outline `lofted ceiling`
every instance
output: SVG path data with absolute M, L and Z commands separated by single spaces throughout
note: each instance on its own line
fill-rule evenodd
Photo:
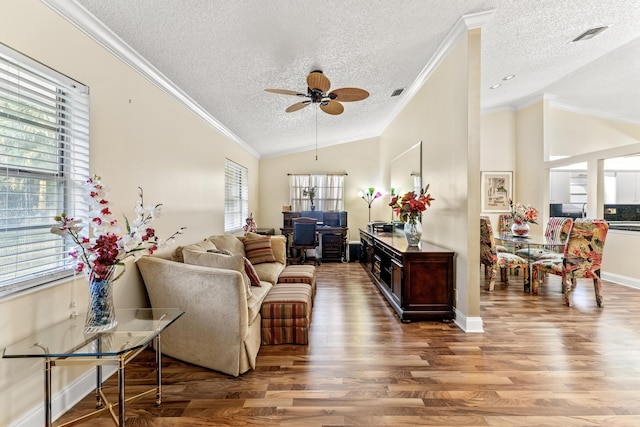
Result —
M 129 49 L 141 57 L 145 66 L 172 83 L 191 102 L 225 128 L 226 133 L 261 156 L 272 156 L 324 146 L 379 135 L 415 90 L 441 47 L 463 15 L 482 16 L 482 111 L 487 112 L 520 108 L 546 94 L 559 106 L 640 123 L 640 2 L 631 0 L 390 0 L 242 0 L 238 1 L 208 0 L 42 0 L 85 30 L 93 26 L 94 38 L 111 38 L 105 43 L 115 52 Z M 306 75 L 319 68 L 331 81 L 331 89 L 354 86 L 371 92 L 364 101 L 345 103 L 342 115 L 327 115 L 313 106 L 286 114 L 285 108 L 301 100 L 293 96 L 265 92 L 266 87 L 306 92 Z M 610 27 L 589 41 L 570 42 L 589 28 L 604 25 Z M 399 97 L 390 96 L 397 89 L 406 89 Z M 515 74 L 511 81 L 502 79 Z M 500 82 L 500 88 L 489 89 Z

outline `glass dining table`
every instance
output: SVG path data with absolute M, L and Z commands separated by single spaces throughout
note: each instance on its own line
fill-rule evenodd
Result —
M 543 250 L 552 251 L 561 254 L 563 253 L 566 242 L 541 235 L 517 236 L 509 232 L 498 233 L 494 237 L 497 245 L 501 245 L 506 251 L 515 254 L 522 250 L 526 249 L 526 253 L 530 254 L 538 250 Z M 537 259 L 531 256 L 524 257 L 528 262 L 529 267 L 525 274 L 524 287 L 524 291 L 531 293 L 531 281 L 532 265 Z M 537 290 L 537 287 L 532 288 Z

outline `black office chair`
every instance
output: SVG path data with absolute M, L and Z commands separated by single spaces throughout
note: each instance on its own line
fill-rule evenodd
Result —
M 304 264 L 307 260 L 306 253 L 307 249 L 316 249 L 319 244 L 317 229 L 317 220 L 313 218 L 303 217 L 292 219 L 293 225 L 293 240 L 291 247 L 303 252 L 302 253 L 302 259 L 301 263 Z M 320 265 L 320 260 L 316 255 L 313 259 L 315 265 Z

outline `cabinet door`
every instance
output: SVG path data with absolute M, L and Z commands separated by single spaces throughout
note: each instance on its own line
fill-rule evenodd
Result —
M 631 204 L 638 203 L 637 190 L 637 182 L 638 173 L 634 172 L 618 172 L 616 175 L 616 204 Z
M 550 186 L 549 191 L 549 195 L 550 203 L 557 204 L 566 203 L 570 203 L 571 195 L 571 183 L 570 185 L 571 172 L 563 171 L 551 171 L 549 179 Z
M 392 259 L 391 262 L 392 277 L 391 278 L 391 286 L 392 296 L 396 301 L 400 306 L 402 302 L 402 293 L 404 273 L 403 265 L 395 259 Z

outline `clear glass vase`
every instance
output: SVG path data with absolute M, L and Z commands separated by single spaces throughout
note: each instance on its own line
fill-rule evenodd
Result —
M 421 223 L 418 221 L 412 222 L 410 221 L 404 224 L 404 229 L 405 237 L 409 246 L 418 246 L 420 242 L 422 234 L 422 230 Z
M 115 276 L 116 266 L 114 265 L 108 267 L 100 272 L 93 270 L 88 274 L 89 288 L 89 302 L 85 322 L 84 333 L 93 333 L 104 332 L 114 328 L 117 324 L 113 299 L 113 285 Z

